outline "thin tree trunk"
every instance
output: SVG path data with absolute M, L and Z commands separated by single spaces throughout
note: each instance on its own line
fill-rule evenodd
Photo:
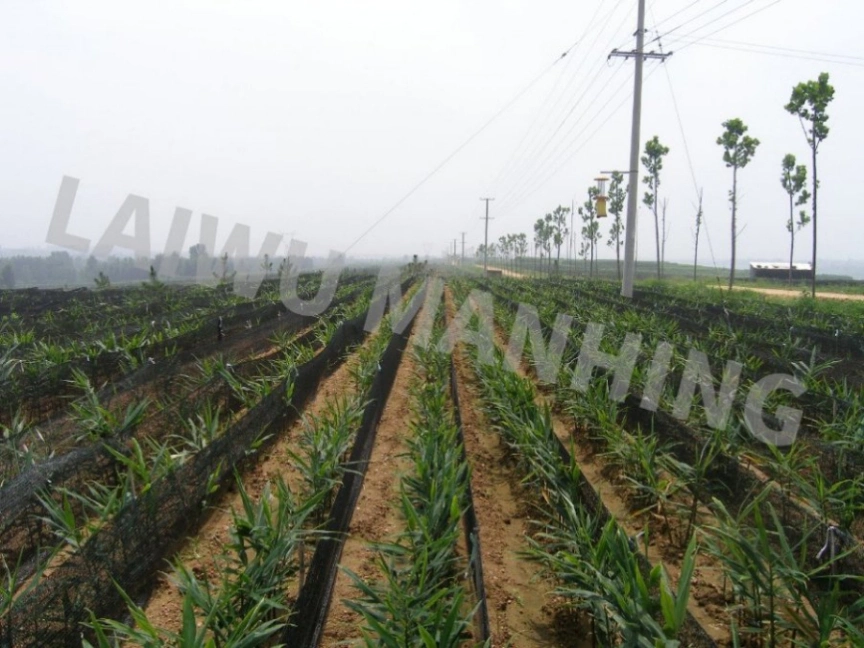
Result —
M 621 273 L 620 250 L 620 234 L 616 234 L 616 257 L 617 275 L 619 282 L 621 279 Z
M 795 228 L 794 215 L 793 194 L 789 193 L 789 204 L 790 214 L 789 227 L 791 236 L 790 245 L 789 279 L 789 284 L 791 285 L 793 281 L 793 268 L 794 248 Z
M 654 196 L 653 203 L 653 213 L 655 224 L 655 237 L 657 261 L 657 276 L 658 280 L 661 279 L 661 260 L 660 237 L 658 211 L 658 203 L 659 199 L 657 190 L 658 186 L 657 176 L 655 174 L 653 185 L 653 192 Z
M 662 231 L 661 254 L 661 277 L 665 276 L 665 246 L 667 238 L 666 218 L 667 200 L 664 198 L 662 209 Z
M 736 237 L 737 197 L 737 167 L 733 165 L 733 178 L 732 201 L 731 238 L 731 265 L 729 279 L 729 290 L 731 291 L 733 286 L 736 260 Z
M 814 142 L 811 147 L 812 151 L 813 175 L 813 233 L 812 258 L 811 296 L 815 299 L 816 281 L 817 247 L 817 193 L 818 189 L 817 168 L 817 145 L 815 141 L 815 131 L 814 134 Z
M 697 281 L 698 253 L 699 238 L 702 220 L 702 198 L 703 194 L 700 188 L 699 197 L 699 203 L 697 215 L 697 219 L 695 236 L 694 255 L 694 263 L 693 276 L 694 282 Z

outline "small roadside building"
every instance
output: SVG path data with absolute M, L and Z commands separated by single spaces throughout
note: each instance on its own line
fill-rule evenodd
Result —
M 787 280 L 789 279 L 790 264 L 786 263 L 762 262 L 750 262 L 750 279 L 756 279 L 761 278 Z M 813 276 L 812 263 L 792 263 L 792 280 L 810 280 Z

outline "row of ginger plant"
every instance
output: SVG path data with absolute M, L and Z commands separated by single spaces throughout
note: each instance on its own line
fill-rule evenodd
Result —
M 484 410 L 487 418 L 502 436 L 525 476 L 525 481 L 540 493 L 542 518 L 536 521 L 537 528 L 531 537 L 529 555 L 546 569 L 558 583 L 556 592 L 589 618 L 595 645 L 624 645 L 637 647 L 675 646 L 687 620 L 690 578 L 694 565 L 695 541 L 688 546 L 682 569 L 681 585 L 676 591 L 662 565 L 648 568 L 640 558 L 633 540 L 611 519 L 604 523 L 597 511 L 590 511 L 583 502 L 581 472 L 571 453 L 567 463 L 553 428 L 550 410 L 537 404 L 536 391 L 530 380 L 519 376 L 508 367 L 503 355 L 496 348 L 492 362 L 473 354 L 474 367 L 479 379 Z
M 179 559 L 174 562 L 172 581 L 182 594 L 182 616 L 179 632 L 159 627 L 150 620 L 144 610 L 127 598 L 132 624 L 110 619 L 91 619 L 90 625 L 98 648 L 107 648 L 121 642 L 133 642 L 141 645 L 228 648 L 271 645 L 289 624 L 304 622 L 291 616 L 291 587 L 302 586 L 306 559 L 323 535 L 323 528 L 346 469 L 345 464 L 368 402 L 367 396 L 380 367 L 380 359 L 392 336 L 391 317 L 386 317 L 371 340 L 356 351 L 356 357 L 349 368 L 353 389 L 328 400 L 319 413 L 306 415 L 292 450 L 287 451 L 300 477 L 293 489 L 280 477 L 264 486 L 257 501 L 248 494 L 239 475 L 236 479 L 242 507 L 233 511 L 228 541 L 214 558 L 215 576 L 201 576 Z
M 450 356 L 437 350 L 434 345 L 413 347 L 419 373 L 411 387 L 412 415 L 405 441 L 412 469 L 400 479 L 398 509 L 405 526 L 395 539 L 374 545 L 380 573 L 379 581 L 371 582 L 346 569 L 359 593 L 358 597 L 344 603 L 360 614 L 363 620 L 363 645 L 399 648 L 435 646 L 445 648 L 483 643 L 469 638 L 473 612 L 465 579 L 466 559 L 459 553 L 460 523 L 465 509 L 470 476 L 449 396 Z M 439 319 L 436 331 L 440 334 L 441 328 Z
M 813 445 L 808 435 L 800 433 L 790 452 L 780 452 L 773 446 L 755 443 L 745 416 L 743 404 L 736 402 L 726 421 L 709 421 L 707 408 L 691 408 L 688 423 L 698 438 L 708 442 L 719 428 L 724 431 L 730 457 L 744 454 L 753 462 L 816 510 L 826 525 L 835 524 L 848 534 L 864 511 L 864 476 L 854 473 L 855 457 L 861 454 L 857 419 L 843 441 L 832 442 L 831 446 Z M 622 342 L 638 330 L 648 348 L 660 349 L 663 344 L 671 346 L 669 374 L 661 392 L 653 397 L 655 409 L 664 409 L 673 413 L 680 408 L 680 395 L 676 393 L 674 376 L 682 376 L 690 356 L 680 350 L 689 348 L 709 354 L 714 350 L 709 341 L 680 336 L 673 322 L 628 311 L 619 312 L 601 304 L 578 302 L 569 311 L 581 324 L 604 321 L 601 351 L 618 355 Z M 644 363 L 635 363 L 630 384 L 630 393 L 648 392 L 652 369 Z M 581 340 L 576 326 L 568 332 L 562 365 L 566 368 L 576 365 Z M 540 309 L 539 318 L 547 331 L 556 326 L 555 302 L 545 299 L 545 308 Z M 795 398 L 781 389 L 768 397 L 766 407 L 796 406 Z M 496 303 L 496 316 L 508 330 L 514 319 L 513 307 L 498 299 Z M 810 389 L 818 383 L 818 368 L 799 367 L 797 373 L 802 383 Z M 758 376 L 745 370 L 740 379 L 739 393 L 748 393 Z M 809 422 L 805 420 L 804 425 L 837 428 L 839 421 Z M 563 385 L 572 385 L 572 372 L 563 371 L 558 378 Z M 832 449 L 836 451 L 836 457 L 826 467 L 824 453 Z M 740 360 L 747 367 L 746 350 L 738 350 Z M 845 420 L 856 419 L 851 410 Z M 808 400 L 807 415 L 813 416 Z M 531 298 L 537 295 L 521 294 L 523 298 Z M 862 408 L 859 418 L 864 416 L 864 400 Z
M 329 343 L 339 323 L 361 314 L 369 305 L 369 291 L 353 304 L 335 310 L 319 320 L 309 335 L 302 336 L 315 341 L 304 344 L 280 336 L 272 341 L 279 349 L 276 358 L 249 361 L 256 366 L 254 372 L 242 372 L 250 377 L 244 378 L 233 374 L 231 365 L 218 360 L 199 363 L 199 375 L 187 378 L 191 387 L 219 384 L 229 397 L 220 403 L 214 397 L 198 403 L 197 411 L 184 421 L 179 432 L 159 440 L 149 437 L 128 439 L 127 448 L 111 443 L 116 435 L 125 429 L 115 424 L 129 419 L 128 413 L 123 417 L 100 406 L 91 386 L 82 417 L 82 434 L 91 442 L 101 444 L 115 460 L 113 477 L 87 483 L 79 489 L 56 487 L 40 496 L 39 500 L 44 509 L 43 521 L 58 539 L 45 563 L 53 565 L 70 551 L 78 548 L 110 521 L 122 508 L 149 491 L 153 484 L 175 471 L 225 433 L 228 428 L 280 384 L 286 385 L 285 399 L 290 397 L 296 367 L 313 356 L 318 348 Z M 379 335 L 360 353 L 362 360 L 352 372 L 362 392 L 368 391 L 377 368 L 377 358 L 390 335 Z M 304 436 L 307 441 L 311 430 L 336 427 L 343 430 L 356 422 L 358 404 L 345 402 L 328 412 L 320 425 L 307 426 Z M 312 471 L 305 476 L 319 489 L 324 482 L 333 485 L 338 479 L 338 475 L 323 476 L 333 465 L 321 462 L 310 449 L 308 463 Z M 18 582 L 16 566 L 7 565 L 6 571 L 9 584 L 5 607 L 0 613 L 0 620 L 11 607 Z M 259 438 L 248 451 L 253 452 L 267 439 Z M 212 494 L 218 488 L 214 482 L 207 490 Z M 36 577 L 30 581 L 31 586 L 39 582 Z
M 605 313 L 616 327 L 623 325 L 630 331 L 652 331 L 655 336 L 680 346 L 692 346 L 715 358 L 731 359 L 740 363 L 751 378 L 773 372 L 793 374 L 806 390 L 798 400 L 806 406 L 808 416 L 804 423 L 804 431 L 825 443 L 822 447 L 836 454 L 837 476 L 842 475 L 849 458 L 864 460 L 860 449 L 864 436 L 864 398 L 853 380 L 831 377 L 833 367 L 848 357 L 844 355 L 836 356 L 805 345 L 793 327 L 776 330 L 770 321 L 761 326 L 733 325 L 731 318 L 738 314 L 723 307 L 724 316 L 714 317 L 697 309 L 684 316 L 671 314 L 662 300 L 651 309 L 611 296 L 607 286 L 595 284 L 534 284 L 534 296 L 515 283 L 505 282 L 495 286 L 516 299 L 534 299 L 550 308 L 558 307 L 592 314 L 594 321 L 601 321 Z
M 604 457 L 629 486 L 636 509 L 655 511 L 667 519 L 663 527 L 669 535 L 679 531 L 679 536 L 668 540 L 690 550 L 696 536 L 699 505 L 706 500 L 710 501 L 715 526 L 699 529 L 706 537 L 705 550 L 722 566 L 730 603 L 731 635 L 741 645 L 769 646 L 830 645 L 830 641 L 857 641 L 862 637 L 857 627 L 864 621 L 864 599 L 851 599 L 843 587 L 851 575 L 836 573 L 843 554 L 830 530 L 823 551 L 824 563 L 816 569 L 806 567 L 807 543 L 821 542 L 823 527 L 812 529 L 796 542 L 789 538 L 781 518 L 768 501 L 768 488 L 748 502 L 733 514 L 718 499 L 709 497 L 716 485 L 707 479 L 711 465 L 720 453 L 731 454 L 736 442 L 725 430 L 713 431 L 698 449 L 691 464 L 680 462 L 659 440 L 654 430 L 646 431 L 624 425 L 619 407 L 605 378 L 595 379 L 583 394 L 572 388 L 573 369 L 565 364 L 556 394 L 557 405 L 603 447 Z M 499 309 L 496 315 L 512 325 L 513 314 L 507 309 Z M 830 500 L 814 498 L 828 516 Z M 669 515 L 678 517 L 680 524 L 669 524 Z M 687 553 L 681 571 L 688 570 Z
M 186 418 L 198 418 L 198 412 L 216 408 L 217 403 L 201 402 L 201 396 L 222 388 L 227 390 L 238 406 L 247 408 L 268 394 L 273 387 L 290 376 L 296 366 L 312 357 L 316 349 L 326 346 L 341 322 L 362 314 L 369 307 L 372 285 L 365 285 L 351 301 L 326 312 L 313 327 L 314 338 L 306 343 L 298 343 L 294 332 L 275 332 L 270 340 L 274 350 L 263 358 L 255 358 L 235 366 L 221 353 L 201 358 L 196 362 L 192 372 L 182 376 L 180 381 L 172 381 L 171 388 L 155 400 L 148 398 L 132 400 L 123 411 L 104 404 L 104 389 L 96 387 L 83 372 L 73 371 L 71 381 L 77 394 L 69 406 L 70 419 L 75 431 L 62 444 L 94 442 L 124 435 L 134 430 L 149 416 L 163 415 L 173 417 L 177 408 L 187 412 Z M 43 460 L 54 456 L 56 448 L 49 435 L 17 414 L 8 426 L 0 425 L 4 441 L 0 443 L 0 485 Z M 357 290 L 357 286 L 349 285 L 344 288 L 349 294 Z M 229 420 L 223 416 L 223 424 Z

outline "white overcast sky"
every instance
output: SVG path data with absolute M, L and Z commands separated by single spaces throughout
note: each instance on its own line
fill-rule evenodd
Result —
M 7 1 L 0 10 L 0 224 L 0 249 L 43 246 L 61 178 L 69 174 L 82 180 L 68 231 L 97 241 L 128 193 L 149 198 L 154 255 L 163 249 L 175 206 L 195 212 L 184 249 L 197 242 L 200 213 L 219 217 L 218 247 L 236 222 L 251 226 L 254 253 L 267 230 L 306 240 L 313 255 L 346 248 L 492 116 L 547 69 L 526 93 L 350 251 L 359 255 L 439 254 L 464 230 L 469 248 L 483 241 L 481 196 L 494 195 L 490 238 L 509 232 L 531 232 L 532 221 L 558 205 L 582 199 L 598 170 L 628 166 L 633 62 L 605 59 L 611 47 L 632 48 L 637 0 L 370 2 L 346 1 L 55 2 Z M 715 142 L 725 118 L 741 117 L 763 144 L 740 177 L 740 259 L 781 259 L 788 254 L 787 201 L 779 182 L 781 158 L 789 151 L 807 162 L 808 150 L 798 121 L 783 110 L 794 85 L 828 70 L 837 93 L 830 109 L 831 134 L 820 151 L 820 259 L 862 259 L 857 233 L 861 200 L 861 116 L 864 112 L 864 5 L 848 0 L 648 0 L 649 41 L 656 23 L 666 49 L 676 50 L 665 66 L 647 62 L 641 141 L 656 134 L 671 148 L 662 177 L 661 197 L 669 198 L 667 259 L 690 259 L 696 194 L 670 92 L 672 82 L 698 185 L 703 186 L 710 243 L 718 263 L 729 256 L 729 211 L 726 196 L 732 180 Z M 743 43 L 846 55 L 854 65 L 781 56 L 742 51 Z M 640 209 L 639 258 L 653 259 L 653 226 L 644 207 Z M 809 260 L 810 228 L 797 239 L 798 260 Z M 711 36 L 711 47 L 675 39 L 705 36 L 743 17 L 740 22 Z M 703 238 L 701 260 L 711 263 L 709 247 Z M 551 63 L 578 40 L 579 44 L 555 66 Z

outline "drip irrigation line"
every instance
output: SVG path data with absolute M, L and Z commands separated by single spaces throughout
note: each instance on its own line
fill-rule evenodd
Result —
M 317 543 L 305 582 L 293 609 L 293 624 L 287 627 L 282 638 L 284 645 L 306 648 L 316 648 L 321 640 L 331 603 L 341 556 L 350 528 L 352 517 L 361 492 L 374 445 L 379 423 L 384 410 L 419 309 L 408 309 L 411 319 L 401 334 L 393 334 L 379 362 L 380 369 L 368 394 L 369 403 L 364 412 L 339 490 L 334 500 L 322 539 Z M 415 293 L 414 305 L 422 304 L 426 293 L 425 288 Z
M 469 562 L 475 594 L 478 604 L 476 615 L 480 641 L 485 643 L 491 636 L 487 599 L 486 595 L 480 541 L 480 530 L 475 508 L 470 476 L 470 471 L 466 486 L 466 507 L 462 519 Z M 468 466 L 458 389 L 457 375 L 452 355 L 450 361 L 450 392 L 453 405 L 458 441 L 461 446 L 461 460 L 464 466 Z

